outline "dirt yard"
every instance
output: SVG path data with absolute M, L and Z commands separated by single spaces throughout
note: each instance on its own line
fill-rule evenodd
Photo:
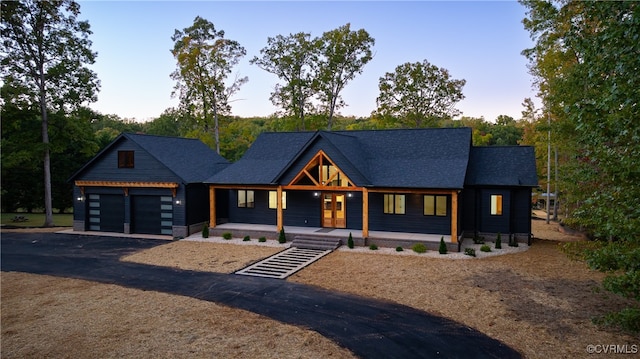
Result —
M 506 343 L 529 358 L 567 358 L 590 357 L 586 350 L 588 344 L 640 344 L 640 339 L 608 328 L 597 328 L 590 319 L 630 303 L 601 289 L 602 274 L 588 270 L 583 263 L 570 261 L 559 249 L 557 241 L 574 241 L 578 238 L 558 232 L 557 225 L 534 219 L 533 232 L 537 239 L 529 249 L 518 253 L 473 259 L 444 259 L 421 255 L 398 255 L 369 252 L 335 251 L 287 280 L 396 302 L 447 317 L 479 330 Z M 279 323 L 251 313 L 189 298 L 75 280 L 17 273 L 2 272 L 2 358 L 47 357 L 66 358 L 145 357 L 205 357 L 267 358 L 280 357 L 315 358 L 350 358 L 351 354 L 315 332 Z M 280 250 L 278 246 L 257 246 L 255 239 L 252 246 L 218 243 L 177 241 L 129 256 L 123 260 L 205 271 L 230 273 Z

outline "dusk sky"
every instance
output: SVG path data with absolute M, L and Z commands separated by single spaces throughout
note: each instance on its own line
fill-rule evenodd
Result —
M 80 19 L 89 21 L 92 32 L 93 50 L 98 52 L 97 61 L 92 67 L 102 83 L 98 101 L 90 106 L 97 112 L 145 121 L 157 117 L 167 108 L 177 106 L 179 100 L 170 97 L 175 83 L 170 77 L 177 65 L 169 50 L 173 47 L 171 37 L 175 30 L 190 26 L 197 15 L 212 22 L 217 30 L 224 30 L 226 38 L 238 41 L 247 51 L 247 55 L 233 71 L 242 76 L 248 76 L 249 80 L 233 98 L 231 114 L 242 117 L 269 116 L 277 110 L 268 99 L 279 78 L 249 63 L 267 43 L 267 37 L 303 32 L 319 37 L 323 33 L 351 22 L 351 30 L 365 29 L 375 40 L 374 57 L 357 77 L 349 83 L 341 94 L 347 105 L 338 112 L 346 116 L 369 116 L 376 108 L 379 78 L 404 63 L 428 60 L 431 64 L 448 69 L 452 78 L 467 80 L 462 92 L 467 97 L 456 106 L 465 116 L 482 117 L 491 122 L 502 113 L 520 119 L 523 99 L 536 96 L 521 50 L 531 47 L 532 43 L 521 22 L 525 15 L 525 9 L 515 1 L 450 1 L 446 2 L 426 1 L 395 2 L 339 1 L 236 1 L 232 2 L 212 1 L 181 2 L 167 1 L 80 1 L 81 9 Z

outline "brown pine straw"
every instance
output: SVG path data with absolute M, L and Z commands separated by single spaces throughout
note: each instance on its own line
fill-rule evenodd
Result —
M 598 328 L 590 319 L 635 304 L 603 290 L 600 283 L 605 275 L 588 269 L 584 263 L 569 260 L 559 249 L 559 242 L 578 239 L 559 232 L 556 224 L 533 220 L 533 233 L 537 239 L 527 251 L 479 259 L 443 259 L 431 256 L 401 256 L 369 252 L 336 251 L 286 280 L 396 302 L 449 318 L 474 328 L 513 347 L 529 358 L 565 358 L 588 357 L 587 346 L 591 344 L 640 345 L 640 339 L 610 328 Z M 138 358 L 212 357 L 259 358 L 287 357 L 304 358 L 350 358 L 352 354 L 315 332 L 287 325 L 244 311 L 180 296 L 136 290 L 84 281 L 18 273 L 3 273 L 1 306 L 2 322 L 2 358 L 42 357 L 71 358 L 125 357 Z M 194 270 L 230 273 L 282 249 L 274 247 L 179 241 L 159 246 L 130 256 L 123 260 Z

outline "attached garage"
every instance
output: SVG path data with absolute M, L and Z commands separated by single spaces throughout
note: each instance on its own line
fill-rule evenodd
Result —
M 160 234 L 171 235 L 173 223 L 173 200 L 171 196 L 151 196 L 140 195 L 136 196 L 131 196 L 131 233 L 150 234 Z
M 124 231 L 124 224 L 123 226 L 125 215 L 124 196 L 120 195 L 106 194 L 89 194 L 87 197 L 87 203 L 88 207 L 87 216 L 88 217 L 87 230 L 96 231 L 114 232 L 123 233 Z
M 90 231 L 149 234 L 182 237 L 201 230 L 209 217 L 209 209 L 208 186 L 202 182 L 228 165 L 228 162 L 199 140 L 193 139 L 135 134 L 122 134 L 106 147 L 69 179 L 74 182 L 74 231 Z

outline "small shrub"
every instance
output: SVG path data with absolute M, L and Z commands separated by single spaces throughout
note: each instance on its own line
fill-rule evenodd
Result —
M 285 234 L 284 227 L 280 230 L 279 238 L 278 236 L 278 242 L 281 243 L 281 244 L 286 243 L 286 238 Z
M 223 233 L 222 237 L 226 240 L 228 240 L 232 239 L 232 233 L 230 232 L 227 232 Z
M 621 328 L 626 331 L 632 333 L 640 333 L 640 309 L 628 307 L 629 308 L 625 308 L 618 312 L 609 313 L 603 317 L 593 319 L 593 322 L 598 325 L 613 327 L 617 327 Z
M 501 234 L 499 233 L 498 232 L 495 244 L 495 248 L 497 249 L 501 249 L 502 248 L 501 243 Z
M 485 244 L 480 247 L 480 251 L 485 252 L 491 252 L 491 250 L 490 246 Z
M 484 238 L 482 236 L 481 237 L 477 231 L 474 233 L 473 242 L 476 244 L 484 244 Z
M 441 237 L 441 239 L 439 247 L 439 253 L 442 254 L 447 254 L 447 247 L 443 237 Z
M 266 237 L 262 236 L 263 237 L 259 237 L 258 241 L 261 242 L 266 242 Z
M 517 239 L 515 235 L 509 234 L 509 244 L 507 244 L 511 247 L 518 247 L 519 245 Z
M 398 252 L 402 252 L 403 251 L 403 247 L 399 246 L 397 247 L 396 248 L 397 253 Z
M 250 236 L 248 235 L 244 237 L 243 240 L 244 241 L 250 241 Z
M 412 246 L 412 250 L 417 253 L 425 253 L 427 250 L 426 246 L 423 244 L 421 243 L 417 243 Z
M 353 249 L 354 247 L 354 242 L 352 237 L 352 233 L 350 232 L 347 242 L 347 244 L 348 248 Z
M 464 254 L 470 256 L 476 257 L 476 253 L 474 248 L 465 248 Z
M 210 223 L 206 222 L 202 230 L 202 237 L 204 238 L 208 238 L 209 236 L 209 224 Z
M 369 247 L 370 250 L 377 250 L 378 248 L 379 247 L 375 244 L 371 244 Z

